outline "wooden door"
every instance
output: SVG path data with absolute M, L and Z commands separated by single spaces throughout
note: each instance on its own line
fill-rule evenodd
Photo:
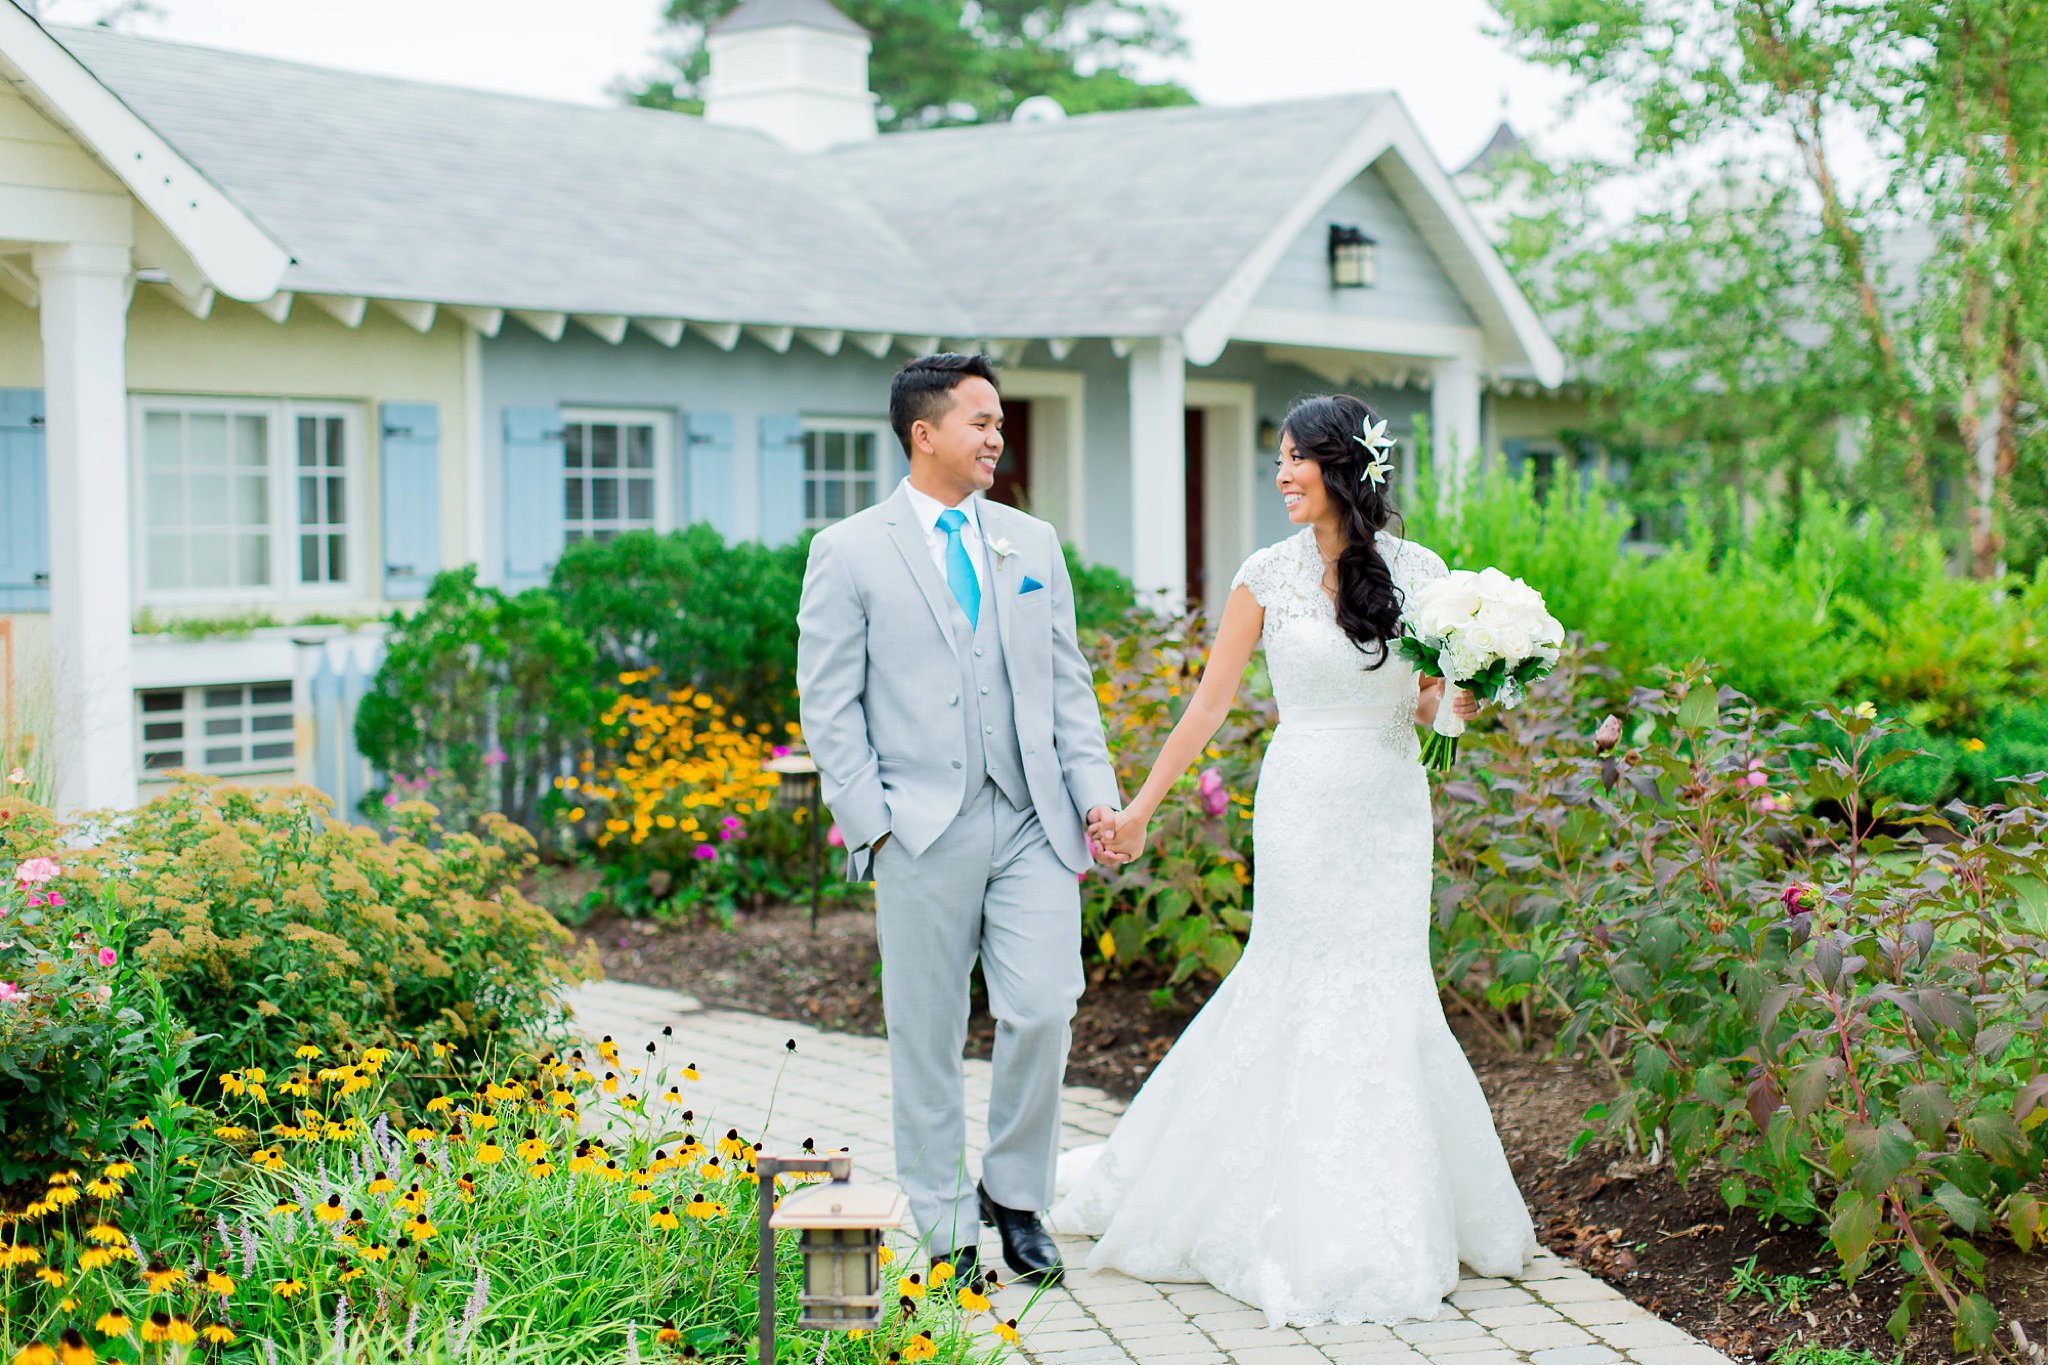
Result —
M 995 483 L 986 496 L 1029 512 L 1031 403 L 1005 398 L 1003 405 L 1005 450 L 997 469 Z
M 1205 515 L 1205 432 L 1204 409 L 1185 409 L 1185 524 L 1187 600 L 1191 605 L 1202 602 L 1206 561 L 1204 537 Z

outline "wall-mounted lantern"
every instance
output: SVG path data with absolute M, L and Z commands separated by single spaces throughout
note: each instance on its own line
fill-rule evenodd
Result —
M 1333 288 L 1370 288 L 1377 283 L 1377 242 L 1356 226 L 1331 224 L 1328 249 L 1332 284 Z

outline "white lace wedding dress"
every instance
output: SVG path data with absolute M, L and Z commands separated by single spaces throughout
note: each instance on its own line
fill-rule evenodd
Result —
M 1055 1228 L 1099 1237 L 1086 1263 L 1150 1281 L 1204 1281 L 1265 1312 L 1270 1324 L 1389 1322 L 1434 1318 L 1464 1263 L 1483 1276 L 1516 1274 L 1536 1248 L 1533 1231 L 1475 1076 L 1444 1018 L 1428 953 L 1433 825 L 1416 729 L 1417 674 L 1397 655 L 1375 670 L 1338 627 L 1311 529 L 1252 555 L 1238 575 L 1264 608 L 1263 642 L 1281 715 L 1256 789 L 1254 923 L 1242 960 L 1155 1070 L 1107 1142 L 1063 1156 Z M 1430 550 L 1382 534 L 1379 545 L 1402 589 L 1447 572 Z

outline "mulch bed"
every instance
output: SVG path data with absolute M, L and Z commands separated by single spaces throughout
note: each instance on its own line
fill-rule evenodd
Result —
M 1782 1347 L 1797 1342 L 1862 1350 L 1881 1361 L 1941 1365 L 1957 1360 L 1945 1311 L 1927 1308 L 1903 1347 L 1884 1330 L 1903 1279 L 1895 1270 L 1866 1278 L 1851 1289 L 1828 1277 L 1833 1258 L 1818 1228 L 1764 1227 L 1747 1211 L 1728 1212 L 1711 1171 L 1680 1187 L 1668 1167 L 1588 1145 L 1575 1159 L 1564 1159 L 1588 1108 L 1607 1094 L 1603 1078 L 1588 1067 L 1507 1050 L 1454 1011 L 1452 1021 L 1489 1098 L 1505 1148 L 1546 1243 L 1649 1309 L 1740 1361 L 1767 1361 Z M 871 913 L 828 907 L 813 934 L 806 910 L 780 909 L 742 917 L 733 931 L 602 917 L 583 928 L 616 979 L 685 991 L 710 1004 L 808 1022 L 823 1029 L 878 1035 L 884 1029 Z M 1163 979 L 1136 974 L 1108 981 L 1098 971 L 1079 1007 L 1067 1079 L 1129 1098 L 1202 1003 L 1211 987 L 1186 984 L 1162 995 Z M 2022 1256 L 2010 1246 L 1989 1247 L 1991 1294 L 2004 1322 L 2018 1318 L 2034 1342 L 2048 1336 L 2048 1258 Z M 1757 1276 L 1800 1276 L 1811 1284 L 1796 1307 L 1772 1307 L 1753 1295 L 1730 1295 L 1736 1269 L 1752 1261 Z M 977 987 L 968 1049 L 988 1057 L 994 1028 Z

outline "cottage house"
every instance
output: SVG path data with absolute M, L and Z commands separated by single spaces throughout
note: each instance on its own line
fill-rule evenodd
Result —
M 1162 604 L 1221 592 L 1244 554 L 1286 531 L 1267 484 L 1274 425 L 1297 395 L 1342 385 L 1380 405 L 1411 445 L 1418 417 L 1459 460 L 1485 448 L 1492 391 L 1558 383 L 1563 360 L 1397 98 L 1377 93 L 1239 108 L 1179 108 L 878 135 L 866 77 L 870 39 L 823 0 L 748 0 L 711 35 L 712 89 L 704 116 L 571 105 L 349 73 L 93 30 L 46 29 L 10 2 L 0 10 L 0 472 L 0 664 L 12 698 L 40 677 L 66 807 L 127 804 L 169 767 L 318 779 L 348 797 L 346 727 L 312 703 L 375 665 L 375 633 L 346 628 L 419 596 L 438 569 L 467 563 L 508 589 L 538 584 L 573 539 L 708 521 L 729 536 L 781 541 L 874 502 L 904 469 L 885 420 L 888 377 L 906 357 L 943 347 L 987 349 L 1003 363 L 1010 456 L 995 495 L 1027 506 Z M 155 627 L 218 615 L 278 624 L 211 639 Z

